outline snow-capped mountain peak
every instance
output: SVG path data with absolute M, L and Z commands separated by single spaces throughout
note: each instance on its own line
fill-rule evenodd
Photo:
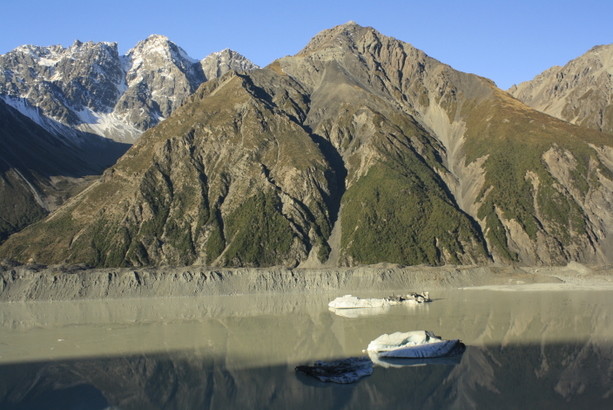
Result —
M 0 97 L 23 114 L 30 117 L 53 133 L 72 138 L 69 134 L 92 133 L 123 142 L 134 142 L 141 132 L 167 117 L 177 107 L 204 81 L 224 73 L 230 69 L 244 70 L 256 67 L 243 57 L 231 50 L 223 50 L 210 59 L 215 67 L 205 73 L 201 61 L 191 58 L 188 53 L 164 35 L 154 34 L 141 41 L 123 56 L 119 55 L 117 42 L 84 42 L 77 40 L 67 47 L 56 45 L 46 47 L 31 45 L 23 45 L 6 54 L 0 56 Z
M 133 59 L 150 57 L 151 58 L 161 57 L 174 62 L 176 64 L 181 64 L 186 61 L 189 64 L 193 64 L 199 61 L 192 58 L 180 47 L 174 43 L 166 36 L 157 34 L 153 34 L 140 42 L 132 49 L 128 53 Z

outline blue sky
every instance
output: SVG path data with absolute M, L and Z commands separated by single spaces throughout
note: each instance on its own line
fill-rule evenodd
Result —
M 364 26 L 371 26 L 384 34 L 407 42 L 459 70 L 474 73 L 494 80 L 501 88 L 506 89 L 515 83 L 528 80 L 553 65 L 562 65 L 585 52 L 595 45 L 613 43 L 613 0 L 504 1 L 460 0 L 355 1 L 313 0 L 300 2 L 284 1 L 261 1 L 129 0 L 81 1 L 69 0 L 2 0 L 2 24 L 0 28 L 0 55 L 22 44 L 49 45 L 55 44 L 68 45 L 75 41 L 116 41 L 122 54 L 150 34 L 163 34 L 185 49 L 191 57 L 199 59 L 213 52 L 226 48 L 234 49 L 261 66 L 265 65 L 280 57 L 296 54 L 319 31 L 353 20 Z

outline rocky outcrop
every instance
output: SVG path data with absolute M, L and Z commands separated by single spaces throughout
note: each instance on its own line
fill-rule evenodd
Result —
M 253 70 L 259 68 L 259 67 L 237 52 L 230 49 L 226 49 L 211 54 L 200 61 L 200 65 L 205 78 L 210 79 L 218 78 L 230 71 L 239 71 L 244 72 Z
M 607 247 L 613 211 L 602 200 L 612 195 L 611 141 L 606 134 L 571 125 L 526 107 L 486 79 L 454 70 L 406 43 L 381 35 L 376 30 L 351 23 L 321 32 L 297 56 L 281 58 L 265 69 L 244 73 L 231 73 L 206 83 L 163 123 L 145 133 L 124 157 L 95 184 L 39 225 L 12 237 L 0 248 L 0 255 L 23 261 L 86 263 L 98 266 L 139 266 L 155 264 L 229 266 L 317 266 L 330 261 L 342 267 L 383 262 L 434 265 L 486 263 L 564 264 L 570 261 L 604 263 L 613 259 Z
M 512 95 L 528 105 L 543 112 L 566 121 L 606 132 L 613 133 L 613 44 L 594 47 L 583 55 L 569 62 L 562 67 L 558 66 L 553 67 L 538 75 L 532 80 L 511 87 L 509 91 Z

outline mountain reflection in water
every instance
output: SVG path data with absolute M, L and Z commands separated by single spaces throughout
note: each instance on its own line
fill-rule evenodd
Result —
M 487 290 L 446 290 L 432 293 L 433 303 L 409 309 L 398 305 L 381 315 L 346 318 L 327 310 L 327 302 L 338 295 L 287 295 L 133 299 L 129 300 L 17 303 L 0 303 L 0 409 L 56 408 L 86 409 L 299 408 L 381 408 L 613 408 L 613 292 L 583 291 L 504 292 Z M 309 361 L 358 356 L 371 340 L 386 332 L 427 329 L 447 339 L 460 337 L 467 346 L 459 364 L 447 363 L 408 367 L 376 367 L 372 375 L 352 385 L 326 384 L 297 375 L 293 368 Z

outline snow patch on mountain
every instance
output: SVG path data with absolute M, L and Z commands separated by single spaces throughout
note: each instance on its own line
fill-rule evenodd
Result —
M 88 108 L 85 108 L 77 113 L 82 121 L 77 127 L 79 130 L 105 136 L 117 142 L 134 143 L 143 132 L 128 122 L 125 117 L 114 113 L 97 113 Z

